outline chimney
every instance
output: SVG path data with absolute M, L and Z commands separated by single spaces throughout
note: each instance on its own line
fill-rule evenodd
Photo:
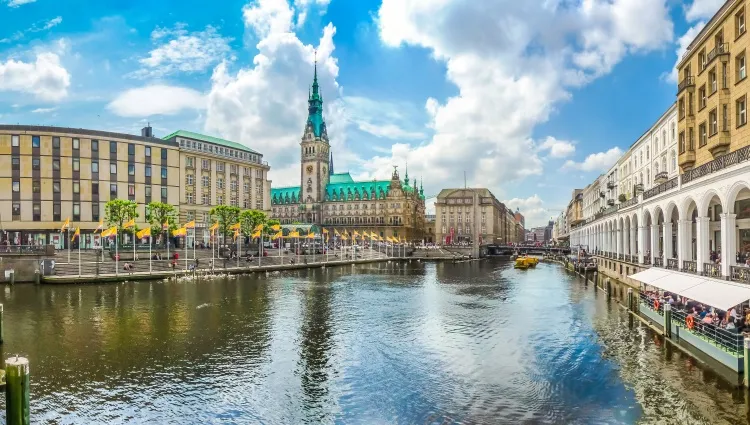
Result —
M 151 138 L 155 137 L 153 135 L 152 126 L 151 128 L 150 123 L 148 123 L 148 125 L 146 127 L 142 128 L 141 133 L 142 137 L 146 137 Z

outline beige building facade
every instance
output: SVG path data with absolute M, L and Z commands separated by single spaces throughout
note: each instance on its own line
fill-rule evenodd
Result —
M 70 217 L 72 228 L 80 227 L 82 248 L 93 246 L 97 239 L 91 234 L 105 214 L 104 206 L 110 199 L 128 199 L 137 202 L 139 217 L 137 224 L 145 226 L 145 206 L 153 200 L 178 205 L 180 194 L 179 150 L 177 144 L 156 138 L 91 130 L 36 126 L 12 125 L 0 125 L 0 223 L 10 243 L 26 245 L 54 244 L 58 247 L 65 246 L 66 236 L 59 232 L 62 222 Z
M 747 58 L 750 53 L 750 37 L 747 33 L 746 0 L 727 0 L 691 43 L 677 67 L 679 73 L 677 99 L 679 165 L 683 172 L 696 168 L 721 156 L 750 144 L 750 131 L 747 126 L 748 100 Z
M 518 227 L 522 225 L 515 220 L 515 215 L 486 188 L 459 188 L 455 189 L 443 189 L 438 195 L 435 204 L 436 215 L 435 234 L 435 242 L 441 244 L 472 243 L 476 234 L 482 244 L 505 244 L 520 241 L 519 236 L 523 239 L 523 230 L 519 231 Z
M 261 154 L 241 144 L 218 138 L 181 130 L 164 137 L 164 140 L 179 146 L 179 165 L 181 189 L 179 195 L 180 222 L 196 221 L 196 237 L 197 241 L 206 240 L 210 237 L 208 228 L 212 225 L 210 211 L 216 205 L 228 205 L 246 209 L 254 209 L 265 212 L 268 216 L 272 214 L 270 196 L 271 182 L 268 178 L 269 166 Z

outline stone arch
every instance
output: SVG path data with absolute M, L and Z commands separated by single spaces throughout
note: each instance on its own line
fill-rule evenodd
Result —
M 662 225 L 665 220 L 664 213 L 662 207 L 659 205 L 655 205 L 653 208 L 653 223 L 651 224 L 655 224 Z
M 699 198 L 698 205 L 699 216 L 702 216 L 706 214 L 711 203 L 714 197 L 718 198 L 720 204 L 722 208 L 722 211 L 726 211 L 726 203 L 722 197 L 719 192 L 714 189 L 709 189 Z
M 693 211 L 697 209 L 698 204 L 695 200 L 692 195 L 688 195 L 680 201 L 679 205 L 680 220 L 692 220 Z
M 744 181 L 737 181 L 732 185 L 727 193 L 726 200 L 726 204 L 723 210 L 728 213 L 732 213 L 736 214 L 735 205 L 736 199 L 743 190 L 750 190 L 750 184 Z
M 670 200 L 666 206 L 664 210 L 665 216 L 665 220 L 668 219 L 671 221 L 671 219 L 675 210 L 677 210 L 677 211 L 679 215 L 679 209 L 678 209 L 676 204 L 674 201 Z M 678 218 L 679 220 L 679 216 L 678 214 Z

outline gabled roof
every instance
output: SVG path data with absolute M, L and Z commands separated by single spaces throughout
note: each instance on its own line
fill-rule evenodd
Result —
M 178 130 L 164 137 L 163 140 L 168 140 L 175 137 L 180 137 L 193 139 L 215 144 L 260 155 L 260 153 L 242 144 L 211 136 L 201 134 L 183 130 Z
M 391 182 L 388 180 L 375 181 L 353 182 L 341 183 L 329 183 L 326 187 L 326 196 L 328 200 L 349 200 L 351 195 L 351 200 L 360 199 L 371 199 L 373 192 L 377 198 L 388 194 Z
M 298 203 L 300 195 L 300 186 L 293 186 L 295 187 L 271 188 L 271 198 L 272 204 Z

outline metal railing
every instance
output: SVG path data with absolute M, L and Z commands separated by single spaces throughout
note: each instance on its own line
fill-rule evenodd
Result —
M 654 266 L 657 267 L 664 267 L 663 260 L 663 258 L 661 257 L 655 257 L 654 260 Z
M 678 259 L 674 258 L 668 258 L 666 268 L 668 269 L 675 270 L 679 270 L 679 263 Z
M 665 192 L 677 187 L 678 184 L 677 177 L 676 177 L 667 181 L 644 192 L 643 193 L 643 199 L 645 200 L 657 195 Z
M 705 276 L 721 278 L 722 276 L 721 269 L 720 265 L 718 265 L 714 263 L 704 263 L 703 266 L 703 275 Z
M 682 271 L 686 272 L 691 273 L 697 274 L 697 261 L 685 260 L 683 262 L 683 266 Z
M 648 295 L 642 292 L 639 292 L 640 301 L 641 305 L 646 307 L 654 311 L 658 314 L 664 316 L 663 303 L 659 303 L 659 305 L 657 309 L 654 308 L 654 300 Z
M 716 45 L 716 47 L 707 53 L 706 58 L 706 68 L 717 56 L 725 54 L 729 54 L 728 43 L 723 43 Z
M 629 254 L 626 254 L 625 257 L 625 261 L 632 263 L 633 261 L 633 256 Z
M 28 254 L 45 254 L 48 245 L 0 245 L 0 256 L 7 254 L 11 255 Z M 55 249 L 59 252 L 61 249 Z
M 750 268 L 742 266 L 730 266 L 730 275 L 731 273 L 730 279 L 735 282 L 747 284 L 750 284 Z
M 628 200 L 619 204 L 619 209 L 623 209 L 637 204 L 638 203 L 638 199 L 635 195 L 634 197 L 632 197 Z
M 738 149 L 691 170 L 687 171 L 681 175 L 681 180 L 683 184 L 687 183 L 723 169 L 749 160 L 750 158 L 750 146 L 745 146 L 745 147 Z
M 651 263 L 651 261 L 650 256 L 644 256 L 643 264 L 648 265 L 652 264 Z
M 672 322 L 683 328 L 680 332 L 689 332 L 699 337 L 714 346 L 722 350 L 739 357 L 743 355 L 744 349 L 743 344 L 744 336 L 740 333 L 724 329 L 712 324 L 704 323 L 698 318 L 694 318 L 694 325 L 692 329 L 688 328 L 686 322 L 687 312 L 676 309 L 672 309 Z
M 693 76 L 688 76 L 683 79 L 678 85 L 678 94 L 686 88 L 695 85 L 695 80 Z
M 617 259 L 620 260 L 624 260 L 624 254 L 617 254 Z

